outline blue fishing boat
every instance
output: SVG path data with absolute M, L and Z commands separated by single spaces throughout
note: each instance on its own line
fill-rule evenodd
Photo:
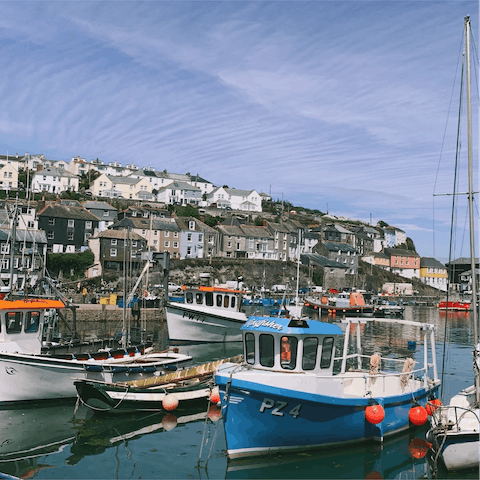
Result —
M 427 420 L 426 402 L 434 398 L 440 384 L 438 377 L 435 355 L 434 325 L 397 319 L 351 318 L 342 320 L 342 325 L 309 320 L 252 316 L 241 328 L 243 337 L 244 361 L 239 364 L 225 364 L 218 368 L 215 377 L 221 396 L 228 458 L 234 458 L 289 451 L 303 451 L 307 449 L 372 440 L 383 441 L 384 437 L 424 424 Z M 376 329 L 379 323 L 388 323 L 389 327 L 407 334 L 409 348 L 393 352 L 389 345 L 375 345 L 383 354 L 363 355 L 360 330 L 367 325 Z M 344 339 L 341 356 L 335 357 L 336 347 Z M 416 355 L 417 343 L 423 346 L 423 355 Z

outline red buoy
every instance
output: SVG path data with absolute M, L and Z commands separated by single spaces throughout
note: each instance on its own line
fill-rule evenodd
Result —
M 173 394 L 168 394 L 163 398 L 162 403 L 162 407 L 167 411 L 171 411 L 175 410 L 178 406 L 179 401 L 177 397 Z
M 428 443 L 423 439 L 419 438 L 415 438 L 410 441 L 409 446 L 409 451 L 412 457 L 416 459 L 420 459 L 424 457 L 427 453 L 429 448 Z
M 220 396 L 218 387 L 214 387 L 211 392 L 210 398 L 210 402 L 214 404 L 216 404 L 220 403 Z
M 378 404 L 374 404 L 367 406 L 365 410 L 365 417 L 368 422 L 372 424 L 377 424 L 383 421 L 385 414 L 384 410 L 382 406 Z
M 434 411 L 440 406 L 443 405 L 441 401 L 438 399 L 435 399 L 428 401 L 426 407 L 425 406 L 426 411 L 429 416 L 432 416 Z
M 419 426 L 424 425 L 428 419 L 428 415 L 426 409 L 420 405 L 415 405 L 417 406 L 412 407 L 409 412 L 409 419 L 412 424 Z

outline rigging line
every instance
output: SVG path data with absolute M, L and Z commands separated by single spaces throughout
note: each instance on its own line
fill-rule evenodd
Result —
M 448 119 L 450 118 L 453 100 L 458 76 L 455 74 L 454 80 L 452 86 L 449 105 L 444 130 L 439 156 L 434 184 L 433 193 L 435 194 L 440 168 L 445 142 L 448 125 Z M 463 35 L 460 44 L 459 53 L 457 59 L 457 65 L 455 71 L 458 72 L 463 49 Z M 433 213 L 433 242 L 434 258 L 435 256 L 435 222 L 434 211 Z M 463 80 L 463 64 L 462 67 L 460 79 Z
M 454 230 L 454 224 L 456 200 L 456 193 L 458 182 L 459 159 L 461 147 L 461 142 L 460 137 L 462 121 L 463 101 L 464 74 L 465 70 L 465 58 L 462 64 L 461 74 L 459 106 L 458 113 L 457 136 L 454 175 L 453 188 L 452 205 L 449 248 L 449 263 L 451 266 L 452 258 L 452 253 Z M 440 395 L 443 399 L 443 392 L 445 369 L 446 346 L 448 342 L 444 341 L 443 349 L 442 370 L 442 379 L 440 391 Z M 450 287 L 450 277 L 449 275 L 447 285 L 447 295 L 446 312 L 444 328 L 444 338 L 446 341 L 447 335 L 448 306 Z

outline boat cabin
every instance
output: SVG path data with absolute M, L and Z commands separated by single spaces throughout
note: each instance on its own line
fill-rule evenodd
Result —
M 251 317 L 241 328 L 243 336 L 245 363 L 255 368 L 283 372 L 306 372 L 324 376 L 333 375 L 333 368 L 335 353 L 335 338 L 344 333 L 337 325 L 320 322 L 307 322 L 303 319 L 294 319 L 275 317 L 257 317 Z
M 240 311 L 242 291 L 219 287 L 209 287 L 202 286 L 198 287 L 183 287 L 185 291 L 185 304 L 200 307 L 204 307 L 217 308 L 226 311 L 236 311 L 234 312 Z
M 40 299 L 30 300 L 29 299 L 12 301 L 6 300 L 0 300 L 0 351 L 7 352 L 30 353 L 41 353 L 43 327 L 45 319 L 45 312 L 54 309 L 64 308 L 64 304 L 56 300 Z

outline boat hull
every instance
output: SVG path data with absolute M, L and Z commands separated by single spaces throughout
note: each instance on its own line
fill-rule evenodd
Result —
M 377 400 L 385 409 L 385 418 L 380 424 L 374 425 L 365 420 L 365 409 L 369 404 L 369 398 L 347 398 L 305 393 L 272 387 L 264 384 L 233 380 L 229 385 L 228 376 L 217 375 L 216 379 L 222 399 L 224 423 L 228 457 L 233 458 L 318 448 L 370 440 L 383 441 L 384 437 L 395 434 L 410 428 L 409 413 L 412 403 L 412 392 Z M 421 389 L 414 392 L 415 399 L 422 405 L 426 404 L 427 395 L 434 393 L 438 389 L 438 385 L 428 390 Z
M 479 436 L 478 432 L 474 433 L 473 433 L 451 435 L 453 434 L 447 434 L 445 440 L 443 434 L 437 437 L 427 436 L 427 439 L 432 442 L 433 446 L 434 456 L 440 448 L 442 460 L 447 471 L 455 471 L 479 468 Z
M 64 360 L 44 355 L 33 355 L 0 353 L 0 380 L 2 387 L 0 391 L 0 403 L 5 404 L 22 401 L 27 401 L 75 398 L 77 393 L 72 379 L 90 379 L 113 382 L 119 382 L 138 379 L 153 375 L 156 370 L 161 371 L 169 364 L 175 365 L 179 362 L 174 359 L 141 365 L 102 364 L 90 362 L 80 362 L 69 360 Z
M 84 405 L 96 411 L 100 411 L 112 413 L 119 413 L 143 411 L 148 411 L 152 412 L 165 411 L 162 403 L 166 396 L 170 394 L 175 395 L 179 408 L 188 408 L 200 403 L 208 403 L 211 393 L 211 387 L 208 381 L 192 386 L 183 386 L 152 390 L 152 389 L 133 388 L 128 386 L 123 386 L 109 385 L 101 383 L 82 380 L 74 382 L 79 397 Z
M 230 312 L 225 315 L 192 309 L 182 304 L 173 304 L 169 303 L 166 308 L 166 314 L 170 343 L 185 343 L 240 342 L 242 339 L 240 328 L 246 321 L 246 315 L 242 312 Z

